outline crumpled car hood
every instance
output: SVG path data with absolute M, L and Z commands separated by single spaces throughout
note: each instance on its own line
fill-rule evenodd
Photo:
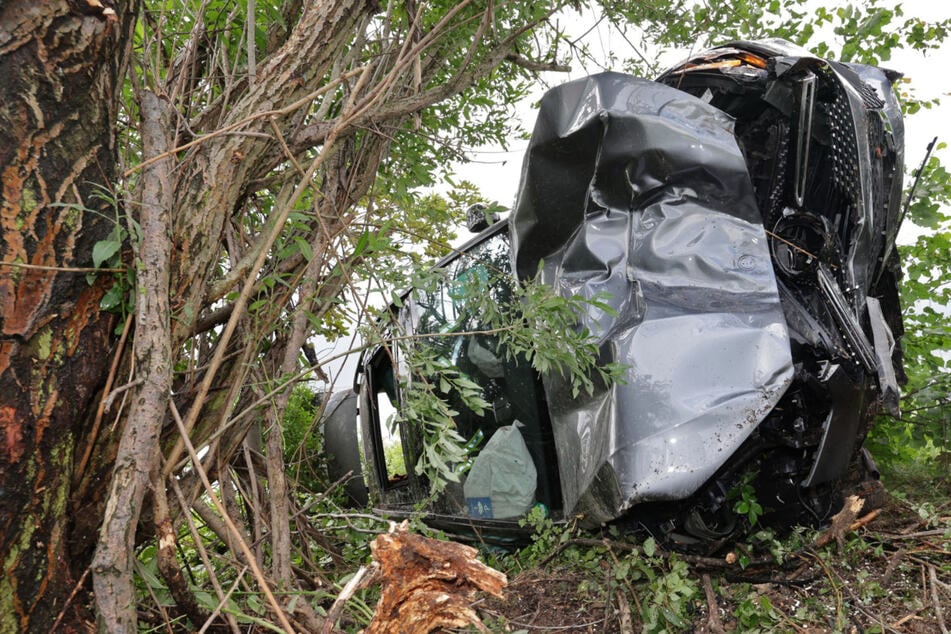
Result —
M 887 317 L 870 317 L 865 303 L 887 264 L 880 261 L 895 233 L 901 160 L 898 149 L 898 174 L 883 189 L 870 157 L 867 105 L 888 124 L 892 140 L 901 139 L 900 119 L 886 73 L 870 67 L 831 65 L 783 42 L 737 43 L 733 49 L 769 60 L 769 69 L 735 64 L 711 78 L 712 94 L 673 87 L 706 72 L 702 58 L 678 67 L 655 82 L 617 73 L 604 73 L 557 86 L 545 95 L 524 161 L 518 197 L 511 216 L 513 268 L 522 279 L 537 275 L 563 295 L 604 296 L 614 312 L 591 311 L 580 322 L 600 340 L 602 359 L 628 365 L 623 383 L 598 386 L 593 394 L 575 398 L 563 377 L 544 376 L 556 444 L 566 513 L 583 513 L 589 525 L 614 519 L 639 502 L 686 499 L 719 471 L 799 380 L 849 387 L 857 396 L 841 407 L 859 406 L 864 418 L 867 391 L 880 388 L 871 377 L 892 366 L 891 348 L 873 343 L 868 320 L 882 326 Z M 789 143 L 758 163 L 757 152 L 748 121 L 727 112 L 734 81 L 739 104 L 749 83 L 757 82 L 756 99 L 775 102 L 776 120 L 793 121 L 785 128 Z M 817 115 L 817 128 L 797 135 L 805 120 L 796 113 L 816 99 L 788 78 L 817 75 L 819 90 L 841 90 L 843 114 Z M 794 259 L 809 246 L 811 222 L 832 234 L 830 252 L 804 264 Z M 823 208 L 821 179 L 839 179 L 846 202 L 835 209 Z M 847 160 L 840 166 L 822 145 L 822 135 L 844 135 Z M 789 190 L 764 181 L 763 170 L 789 165 Z M 829 458 L 815 480 L 841 476 L 842 459 Z M 777 248 L 792 243 L 786 269 L 776 266 Z M 837 421 L 834 406 L 825 405 L 825 430 Z M 826 375 L 807 377 L 802 367 L 823 366 Z M 849 444 L 863 431 L 848 419 Z M 835 225 L 845 208 L 852 210 L 843 227 Z M 877 91 L 885 100 L 868 104 Z M 819 129 L 830 122 L 841 128 Z
M 542 280 L 566 295 L 606 293 L 616 314 L 585 314 L 584 325 L 602 341 L 605 359 L 629 365 L 624 384 L 604 386 L 589 398 L 573 399 L 561 376 L 545 376 L 567 507 L 604 521 L 638 501 L 682 498 L 692 493 L 729 458 L 785 391 L 793 376 L 789 341 L 765 234 L 744 160 L 732 132 L 732 119 L 719 110 L 670 86 L 614 73 L 605 73 L 565 85 L 545 95 L 523 170 L 523 180 L 512 218 L 516 269 L 522 277 L 533 275 L 543 260 Z

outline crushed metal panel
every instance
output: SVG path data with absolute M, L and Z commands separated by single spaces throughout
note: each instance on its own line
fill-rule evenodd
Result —
M 605 360 L 629 365 L 623 384 L 599 387 L 593 395 L 577 399 L 559 376 L 544 377 L 559 458 L 566 511 L 584 512 L 589 523 L 611 520 L 638 502 L 688 498 L 724 464 L 781 398 L 794 377 L 789 341 L 765 232 L 744 159 L 733 134 L 733 119 L 707 103 L 669 86 L 616 73 L 604 73 L 557 87 L 545 95 L 523 167 L 519 196 L 512 215 L 514 264 L 520 277 L 533 276 L 542 262 L 542 280 L 564 295 L 607 293 L 615 315 L 600 312 L 583 316 L 583 325 L 599 338 Z
M 765 68 L 746 66 L 743 73 L 678 71 L 692 65 L 691 60 L 658 79 L 695 95 L 707 95 L 713 104 L 736 118 L 736 136 L 744 153 L 770 239 L 797 369 L 795 389 L 803 398 L 794 406 L 803 420 L 822 418 L 821 436 L 808 476 L 801 482 L 803 490 L 844 478 L 880 404 L 897 414 L 897 384 L 903 380 L 901 347 L 886 345 L 902 334 L 897 282 L 901 272 L 893 248 L 899 222 L 904 134 L 899 104 L 891 86 L 899 74 L 874 67 L 824 60 L 786 42 L 775 40 L 760 42 L 738 42 L 705 54 L 729 57 L 742 48 L 767 59 Z M 882 315 L 875 312 L 876 299 Z

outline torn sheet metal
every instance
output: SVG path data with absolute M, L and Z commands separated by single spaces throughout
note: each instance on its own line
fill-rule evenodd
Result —
M 522 279 L 537 274 L 563 294 L 606 295 L 615 313 L 591 312 L 581 323 L 599 338 L 603 359 L 628 365 L 625 381 L 576 400 L 560 376 L 544 377 L 557 447 L 566 514 L 582 512 L 590 524 L 614 519 L 639 502 L 689 499 L 704 487 L 720 490 L 706 498 L 722 505 L 724 488 L 736 482 L 717 483 L 728 462 L 760 460 L 776 482 L 776 502 L 843 477 L 864 436 L 879 393 L 886 393 L 892 407 L 900 378 L 898 266 L 889 245 L 896 233 L 901 180 L 903 134 L 900 111 L 890 88 L 896 76 L 877 68 L 823 61 L 783 41 L 735 43 L 694 57 L 653 81 L 608 72 L 558 86 L 545 95 L 523 166 L 520 190 L 511 219 L 514 268 Z M 870 314 L 866 303 L 877 296 Z

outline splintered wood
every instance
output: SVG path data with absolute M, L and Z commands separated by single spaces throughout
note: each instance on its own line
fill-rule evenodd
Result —
M 371 622 L 366 630 L 366 634 L 426 634 L 440 628 L 459 628 L 473 625 L 484 632 L 481 621 L 470 605 L 480 590 L 499 597 L 507 583 L 506 575 L 476 560 L 476 549 L 457 543 L 440 541 L 409 533 L 404 523 L 387 534 L 379 535 L 372 544 L 373 557 L 379 566 L 379 578 L 382 582 L 382 593 Z
M 816 547 L 821 547 L 827 544 L 834 539 L 837 543 L 838 548 L 841 550 L 844 544 L 844 537 L 846 533 L 853 529 L 851 527 L 857 518 L 864 505 L 864 500 L 854 495 L 846 499 L 842 509 L 837 514 L 833 516 L 831 524 L 824 534 L 819 536 L 815 543 Z

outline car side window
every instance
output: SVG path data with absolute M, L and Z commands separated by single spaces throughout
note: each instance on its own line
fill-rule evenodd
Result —
M 501 393 L 499 382 L 504 376 L 506 362 L 496 337 L 483 333 L 488 327 L 481 316 L 466 306 L 466 294 L 474 290 L 487 293 L 497 302 L 509 301 L 506 283 L 501 281 L 509 274 L 509 237 L 507 232 L 499 232 L 461 255 L 448 266 L 446 278 L 430 290 L 415 292 L 413 297 L 419 316 L 414 333 L 418 335 L 430 335 L 425 344 L 435 350 L 439 358 L 457 369 L 483 388 L 484 397 L 493 407 L 492 411 L 480 416 L 468 408 L 455 395 L 449 394 L 450 406 L 459 413 L 455 418 L 457 430 L 469 442 L 478 435 L 489 436 L 494 428 L 511 422 L 510 409 L 503 406 L 499 400 Z
M 472 411 L 454 391 L 439 395 L 448 400 L 457 432 L 463 437 L 470 458 L 460 468 L 462 484 L 450 483 L 443 495 L 437 499 L 432 510 L 442 514 L 497 519 L 513 518 L 538 501 L 553 511 L 561 506 L 560 485 L 550 421 L 539 376 L 525 359 L 506 354 L 481 312 L 472 308 L 466 297 L 474 292 L 503 307 L 512 300 L 509 233 L 501 230 L 463 252 L 445 266 L 445 277 L 431 288 L 415 288 L 406 299 L 397 319 L 442 361 L 479 386 L 487 406 L 483 412 Z M 412 467 L 423 449 L 420 432 L 403 422 L 391 431 L 386 428 L 387 404 L 399 408 L 399 391 L 392 393 L 385 388 L 390 362 L 382 362 L 373 368 L 371 379 L 376 408 L 377 468 L 390 503 L 400 506 L 409 502 L 410 491 L 422 497 L 429 483 L 419 481 Z M 499 445 L 512 446 L 501 438 L 518 438 L 521 458 L 528 463 L 517 483 L 525 492 L 517 501 L 485 492 L 473 494 L 479 487 L 474 484 L 467 493 L 466 483 L 484 453 L 483 464 L 495 460 L 490 470 L 497 475 L 509 463 L 498 455 Z M 397 442 L 406 461 L 397 465 Z M 500 430 L 500 440 L 490 443 Z M 430 379 L 438 385 L 436 376 Z

